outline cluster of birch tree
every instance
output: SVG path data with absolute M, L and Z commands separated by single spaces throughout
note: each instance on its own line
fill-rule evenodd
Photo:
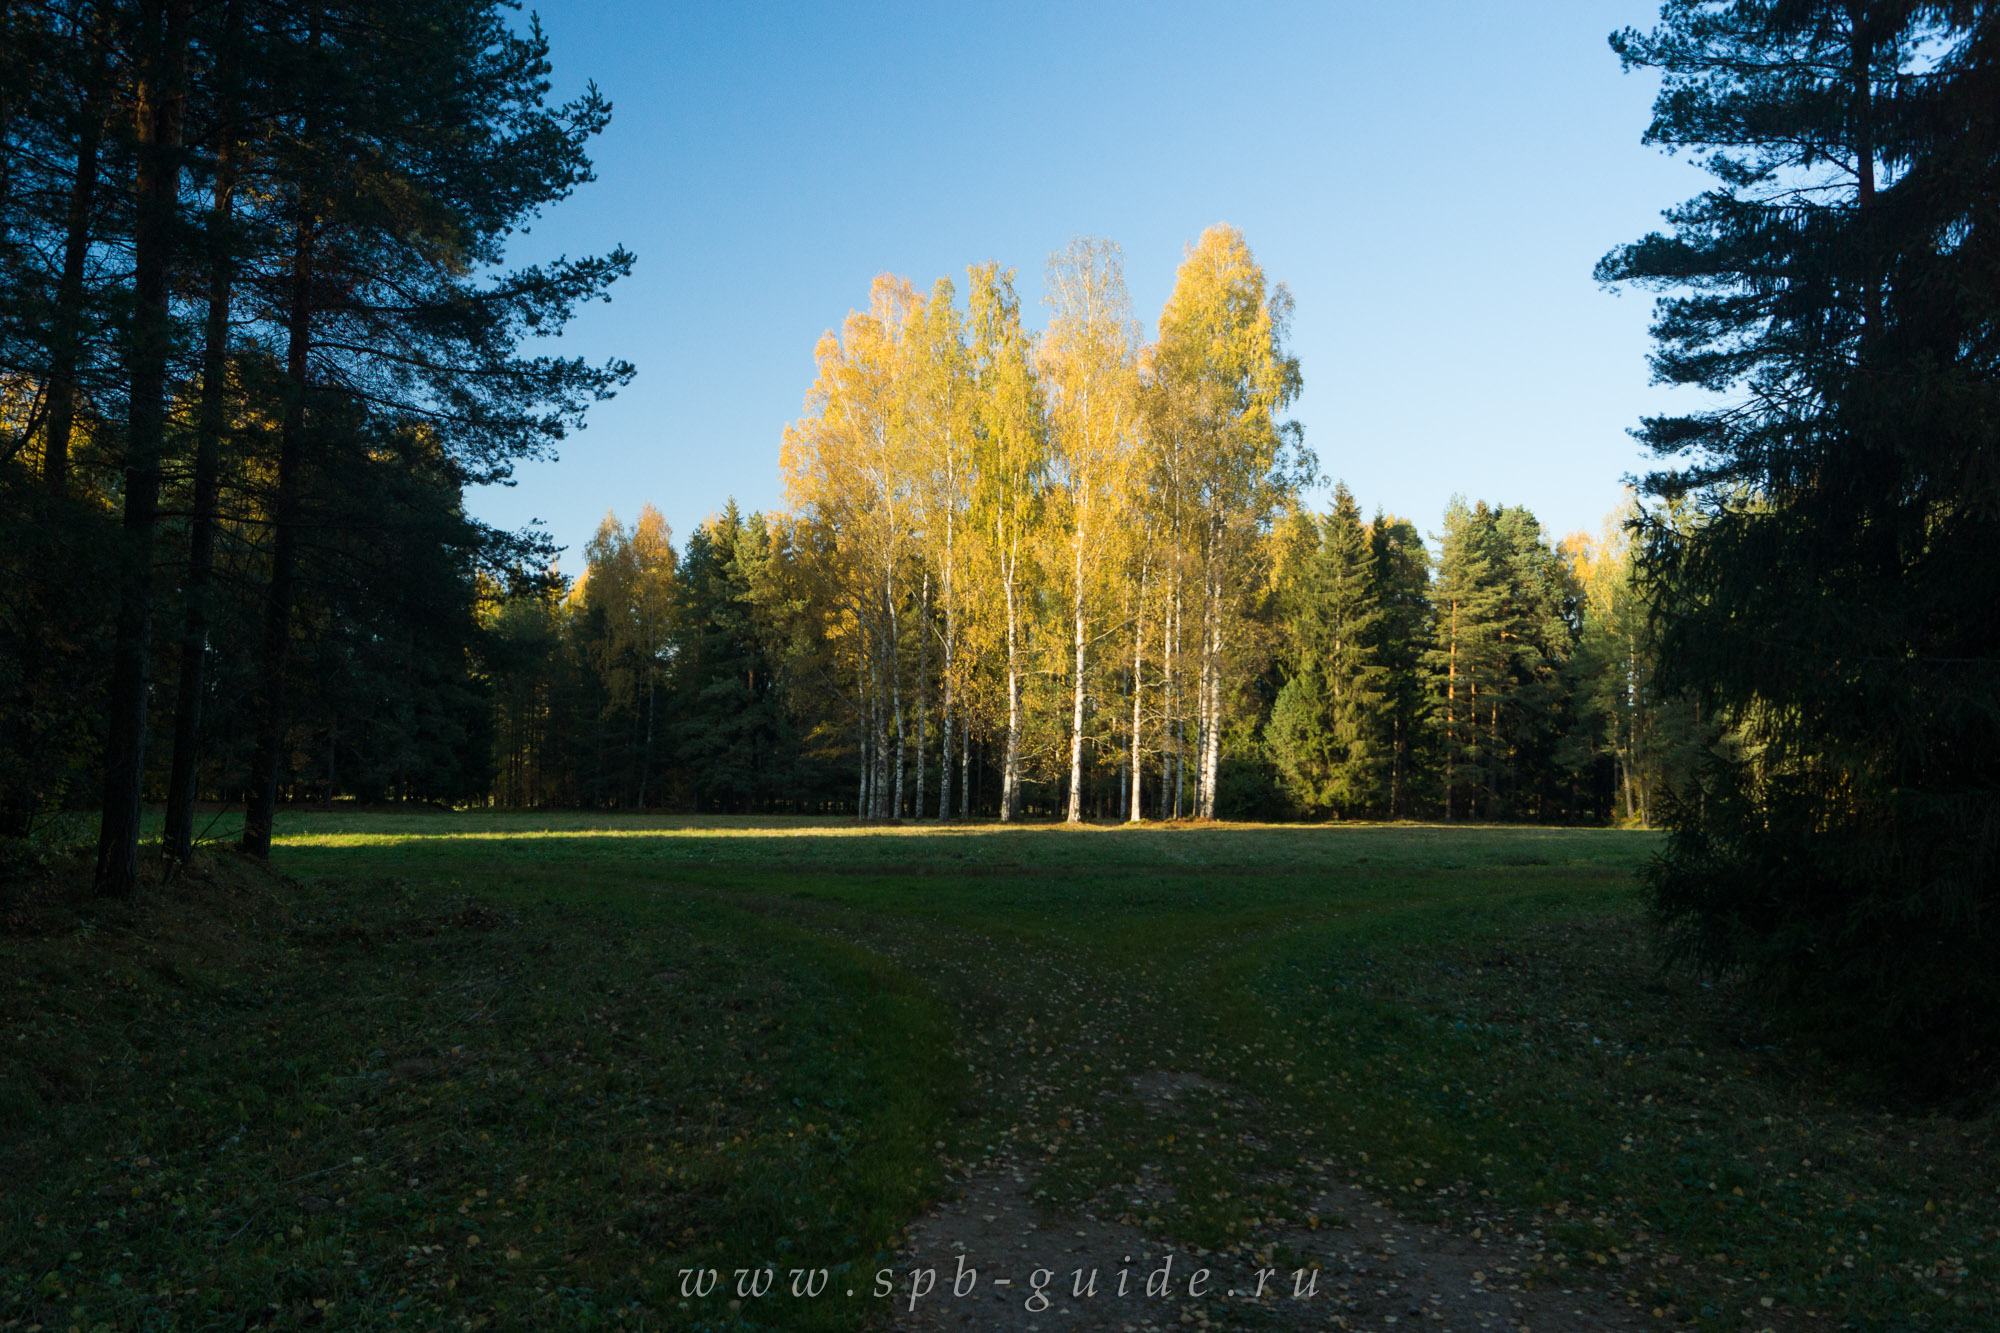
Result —
M 1002 820 L 1022 814 L 1029 775 L 1056 780 L 1065 819 L 1086 817 L 1087 771 L 1110 766 L 1119 774 L 1117 809 L 1129 817 L 1214 817 L 1225 728 L 1257 658 L 1252 622 L 1267 581 L 1270 526 L 1314 470 L 1296 427 L 1280 417 L 1301 387 L 1298 364 L 1285 347 L 1290 296 L 1267 281 L 1238 230 L 1216 225 L 1189 248 L 1151 343 L 1141 340 L 1115 244 L 1080 239 L 1048 264 L 1048 327 L 1037 335 L 1025 328 L 1013 274 L 991 263 L 970 269 L 965 305 L 948 279 L 921 293 L 903 279 L 878 278 L 869 306 L 821 341 L 806 416 L 786 431 L 782 455 L 792 539 L 846 678 L 858 743 L 858 810 L 875 819 L 968 813 L 975 743 L 993 747 Z

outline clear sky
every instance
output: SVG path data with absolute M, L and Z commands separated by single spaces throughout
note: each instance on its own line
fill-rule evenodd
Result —
M 593 78 L 616 107 L 595 154 L 599 180 L 550 213 L 523 242 L 522 258 L 629 247 L 639 262 L 610 305 L 590 307 L 554 350 L 631 359 L 639 377 L 550 463 L 523 466 L 517 487 L 474 493 L 474 512 L 505 527 L 543 519 L 579 569 L 582 544 L 608 508 L 628 520 L 650 500 L 681 537 L 732 495 L 748 510 L 781 504 L 779 433 L 800 413 L 817 337 L 866 300 L 871 277 L 887 270 L 926 285 L 989 257 L 1019 270 L 1025 310 L 1038 325 L 1045 259 L 1079 233 L 1122 244 L 1128 284 L 1149 336 L 1186 244 L 1217 220 L 1240 226 L 1270 278 L 1290 285 L 1306 389 L 1295 411 L 1328 479 L 1345 479 L 1365 509 L 1387 508 L 1434 532 L 1450 495 L 1531 506 L 1552 534 L 1597 527 L 1644 456 L 1624 431 L 1667 399 L 1647 382 L 1647 296 L 1600 291 L 1590 273 L 1602 252 L 1657 225 L 1659 212 L 1703 187 L 1695 169 L 1641 145 L 1655 80 L 1621 72 L 1604 39 L 1614 27 L 1652 22 L 1649 0 L 1330 0 L 1316 4 L 838 4 L 558 1 L 538 11 L 552 40 L 558 96 Z

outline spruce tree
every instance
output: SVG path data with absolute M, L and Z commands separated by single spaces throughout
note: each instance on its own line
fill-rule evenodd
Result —
M 1435 623 L 1433 645 L 1424 656 L 1433 681 L 1432 713 L 1438 730 L 1441 808 L 1446 821 L 1491 811 L 1491 765 L 1494 747 L 1492 719 L 1501 678 L 1502 648 L 1499 623 L 1504 589 L 1492 549 L 1493 511 L 1482 502 L 1474 509 L 1455 496 L 1447 507 L 1431 589 Z
M 1333 508 L 1313 525 L 1311 545 L 1286 578 L 1283 594 L 1288 678 L 1277 694 L 1266 729 L 1267 748 L 1292 799 L 1307 812 L 1351 815 L 1385 806 L 1391 738 L 1384 686 L 1387 672 L 1380 662 L 1382 619 L 1371 536 L 1349 489 L 1343 484 L 1336 486 Z
M 1432 646 L 1435 621 L 1430 590 L 1430 559 L 1419 530 L 1411 522 L 1378 513 L 1369 526 L 1374 582 L 1378 609 L 1377 660 L 1384 670 L 1382 687 L 1387 728 L 1387 759 L 1385 813 L 1394 819 L 1414 814 L 1432 785 L 1431 705 L 1426 657 Z
M 1560 760 L 1563 737 L 1574 728 L 1566 666 L 1574 650 L 1580 594 L 1571 572 L 1543 535 L 1539 521 L 1526 507 L 1510 506 L 1495 511 L 1491 534 L 1501 578 L 1498 622 L 1500 663 L 1492 706 L 1496 815 L 1555 823 L 1576 814 L 1576 792 Z
M 696 809 L 745 813 L 769 807 L 785 797 L 797 771 L 796 743 L 753 599 L 759 563 L 768 557 L 768 535 L 761 515 L 743 516 L 733 500 L 690 537 L 681 565 L 674 654 L 676 673 L 674 741 L 677 758 L 690 777 Z

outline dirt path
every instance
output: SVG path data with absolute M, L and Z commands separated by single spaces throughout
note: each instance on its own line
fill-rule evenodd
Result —
M 1327 1176 L 1320 1181 L 1311 1206 L 1322 1226 L 1261 1231 L 1253 1244 L 1220 1253 L 1174 1246 L 1135 1227 L 1090 1216 L 1050 1216 L 1034 1201 L 1032 1168 L 1020 1159 L 989 1161 L 961 1184 L 959 1195 L 913 1224 L 898 1263 L 894 1326 L 912 1333 L 952 1330 L 1364 1329 L 1511 1330 L 1557 1333 L 1639 1326 L 1652 1320 L 1623 1294 L 1574 1284 L 1567 1289 L 1537 1283 L 1526 1276 L 1543 1248 L 1539 1235 L 1502 1234 L 1485 1224 L 1464 1235 L 1404 1220 L 1357 1187 Z M 1194 1075 L 1151 1071 L 1132 1080 L 1136 1096 L 1169 1115 L 1181 1091 L 1216 1087 Z

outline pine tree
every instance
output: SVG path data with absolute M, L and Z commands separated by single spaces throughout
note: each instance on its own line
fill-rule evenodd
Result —
M 237 188 L 250 138 L 247 61 L 252 49 L 244 14 L 248 0 L 226 0 L 217 33 L 211 38 L 214 89 L 204 138 L 211 158 L 211 195 L 200 246 L 206 277 L 199 374 L 199 405 L 187 502 L 189 539 L 187 570 L 183 581 L 181 629 L 169 781 L 163 832 L 163 845 L 170 860 L 185 863 L 192 854 L 203 714 L 208 684 L 210 627 L 221 496 L 223 438 L 232 409 L 230 375 L 232 319 L 240 259 Z
M 1699 522 L 1645 521 L 1639 569 L 1658 624 L 1663 688 L 1687 691 L 1746 742 L 1738 755 L 1717 755 L 1692 791 L 1666 808 L 1673 841 L 1650 881 L 1672 955 L 1711 971 L 1742 971 L 1813 1023 L 1920 1061 L 1943 1049 L 1991 1048 L 2000 1034 L 2000 971 L 1991 966 L 2000 874 L 2000 618 L 2000 480 L 1990 464 L 2000 410 L 2000 289 L 1992 201 L 2000 195 L 2000 17 L 1991 6 L 1847 0 L 1698 4 L 1675 0 L 1654 31 L 1613 37 L 1624 63 L 1664 74 L 1647 141 L 1700 154 L 1719 184 L 1669 215 L 1670 228 L 1607 255 L 1599 275 L 1663 290 L 1654 325 L 1658 377 L 1729 395 L 1724 406 L 1645 421 L 1641 437 L 1675 465 L 1647 479 L 1653 496 L 1696 506 Z
M 130 7 L 12 4 L 0 14 L 0 259 L 0 522 L 9 536 L 0 553 L 0 834 L 23 834 L 47 806 L 88 800 L 86 787 L 101 792 L 108 662 L 116 655 L 105 590 L 131 589 L 142 572 L 147 604 L 152 601 L 152 571 L 135 569 L 134 550 L 148 540 L 118 531 L 123 361 L 113 312 L 133 308 L 125 281 L 131 270 L 135 50 Z M 121 743 L 132 749 L 129 688 Z M 112 245 L 124 251 L 115 266 L 102 263 Z
M 462 482 L 504 481 L 517 459 L 547 451 L 632 373 L 630 365 L 522 354 L 524 340 L 557 332 L 580 303 L 598 298 L 633 262 L 626 252 L 474 277 L 503 258 L 507 237 L 518 224 L 590 178 L 587 142 L 607 124 L 610 109 L 593 87 L 570 105 L 546 105 L 546 40 L 537 26 L 516 34 L 500 7 L 486 0 L 402 0 L 391 17 L 367 0 L 304 6 L 303 22 L 284 33 L 273 60 L 295 95 L 272 135 L 273 172 L 285 214 L 286 262 L 259 282 L 263 318 L 282 351 L 283 399 L 269 504 L 272 537 L 254 715 L 260 728 L 251 766 L 241 847 L 252 855 L 267 855 L 284 759 L 285 703 L 301 540 L 314 499 L 304 488 L 319 442 L 317 418 L 353 401 L 435 433 Z
M 49 800 L 79 802 L 78 770 L 99 769 L 99 889 L 124 894 L 136 884 L 140 802 L 165 786 L 169 854 L 190 852 L 197 795 L 249 792 L 246 845 L 263 851 L 278 793 L 363 789 L 458 799 L 483 790 L 488 707 L 478 678 L 480 577 L 511 577 L 536 543 L 489 531 L 463 514 L 463 486 L 505 477 L 515 458 L 546 451 L 631 369 L 528 354 L 525 340 L 554 330 L 630 265 L 627 254 L 500 272 L 509 231 L 590 176 L 583 149 L 609 112 L 594 90 L 565 107 L 546 105 L 546 41 L 491 0 L 109 1 L 3 7 L 0 20 L 0 522 L 34 535 L 8 544 L 9 595 L 0 616 L 0 828 L 16 832 Z M 171 764 L 162 764 L 153 699 L 175 699 Z M 160 651 L 170 608 L 177 652 Z
M 182 136 L 187 106 L 190 0 L 145 0 L 134 24 L 135 89 L 134 126 L 135 149 L 132 302 L 125 347 L 126 412 L 116 624 L 108 699 L 102 806 L 94 883 L 99 893 L 127 896 L 136 888 L 155 591 L 156 535 L 161 477 L 167 442 L 168 364 L 173 334 L 169 279 L 177 248 Z

